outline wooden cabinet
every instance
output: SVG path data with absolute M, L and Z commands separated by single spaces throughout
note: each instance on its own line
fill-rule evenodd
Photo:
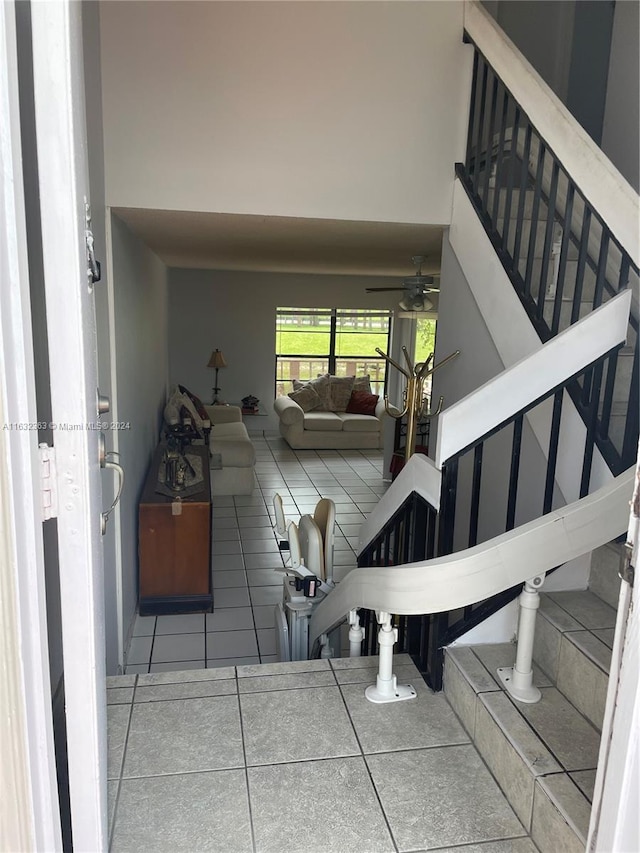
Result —
M 205 479 L 203 490 L 197 494 L 178 501 L 156 492 L 158 469 L 162 459 L 163 447 L 157 447 L 148 473 L 139 507 L 139 610 L 141 615 L 200 612 L 213 609 L 211 570 L 211 504 L 208 447 L 191 446 L 188 451 L 202 456 Z

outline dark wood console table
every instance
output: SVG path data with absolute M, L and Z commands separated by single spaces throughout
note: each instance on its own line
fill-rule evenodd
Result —
M 187 452 L 201 455 L 203 462 L 204 482 L 202 492 L 177 502 L 172 498 L 156 492 L 158 469 L 165 449 L 160 445 L 156 450 L 146 479 L 139 507 L 139 615 L 151 615 L 211 611 L 213 606 L 211 570 L 211 502 L 208 447 L 190 446 Z

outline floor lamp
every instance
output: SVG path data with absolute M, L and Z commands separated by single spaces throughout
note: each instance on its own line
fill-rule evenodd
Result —
M 218 372 L 220 368 L 226 368 L 227 364 L 223 354 L 219 349 L 215 349 L 212 353 L 207 366 L 215 369 L 215 386 L 213 389 L 213 395 L 212 404 L 222 404 L 223 401 L 218 399 L 218 394 L 220 390 L 218 383 Z

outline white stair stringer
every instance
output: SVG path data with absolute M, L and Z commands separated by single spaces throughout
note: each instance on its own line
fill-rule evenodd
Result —
M 316 640 L 342 622 L 351 609 L 361 608 L 403 615 L 428 614 L 454 610 L 490 597 L 603 545 L 619 536 L 626 530 L 635 469 L 632 467 L 592 494 L 475 547 L 443 557 L 397 566 L 354 569 L 316 608 L 311 619 L 309 637 L 311 651 Z

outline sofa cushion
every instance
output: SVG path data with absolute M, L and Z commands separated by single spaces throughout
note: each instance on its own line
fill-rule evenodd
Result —
M 329 379 L 329 410 L 335 412 L 344 412 L 348 404 L 352 392 L 354 381 L 354 377 L 341 377 L 331 376 Z
M 353 387 L 353 391 L 364 391 L 371 394 L 370 375 L 368 374 L 360 377 L 356 376 L 354 379 Z
M 292 392 L 288 396 L 300 406 L 305 413 L 316 409 L 321 406 L 321 399 L 314 387 L 310 385 L 306 385 L 301 388 Z
M 304 429 L 311 431 L 341 431 L 343 426 L 343 422 L 339 415 L 335 413 L 315 410 L 305 415 L 304 420 Z
M 348 404 L 346 410 L 347 413 L 374 416 L 376 407 L 379 397 L 378 395 L 372 394 L 365 391 L 353 390 Z
M 249 437 L 245 425 L 238 422 L 215 425 L 211 433 L 209 445 L 211 453 L 221 453 L 223 468 L 230 467 L 237 467 L 241 468 L 253 466 L 255 462 L 255 449 Z
M 344 432 L 379 432 L 381 422 L 378 418 L 366 415 L 343 413 L 338 413 L 337 417 L 342 420 L 342 428 Z

